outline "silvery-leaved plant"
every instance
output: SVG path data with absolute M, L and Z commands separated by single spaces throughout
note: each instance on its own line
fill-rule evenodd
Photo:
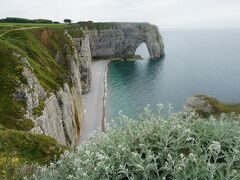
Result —
M 222 114 L 218 119 L 211 117 L 207 119 L 201 118 L 197 115 L 193 113 L 187 115 L 183 113 L 177 113 L 167 114 L 173 110 L 165 111 L 162 105 L 158 105 L 158 109 L 154 113 L 149 107 L 145 108 L 144 112 L 135 120 L 129 118 L 121 112 L 115 122 L 110 124 L 105 133 L 100 137 L 95 136 L 88 142 L 80 146 L 72 153 L 67 152 L 56 162 L 44 167 L 39 167 L 35 173 L 30 179 L 51 180 L 79 179 L 82 180 L 115 179 L 113 180 L 128 179 L 135 180 L 144 179 L 148 180 L 159 179 L 219 179 L 225 180 L 240 179 L 240 117 L 235 115 L 226 115 Z

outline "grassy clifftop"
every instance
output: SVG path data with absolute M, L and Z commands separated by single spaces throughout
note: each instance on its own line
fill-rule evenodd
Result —
M 25 112 L 25 102 L 20 101 L 16 101 L 13 97 L 14 92 L 20 85 L 26 83 L 26 79 L 22 75 L 23 66 L 20 61 L 20 57 L 17 57 L 13 54 L 16 52 L 27 59 L 35 75 L 44 89 L 48 92 L 54 92 L 60 88 L 66 82 L 71 86 L 69 67 L 70 69 L 69 57 L 73 52 L 72 45 L 69 39 L 65 34 L 65 30 L 68 30 L 70 34 L 80 37 L 84 34 L 73 26 L 60 25 L 22 24 L 0 24 L 0 28 L 2 32 L 0 35 L 0 69 L 1 73 L 0 80 L 1 87 L 0 88 L 0 123 L 7 128 L 21 130 L 27 130 L 31 129 L 33 125 L 22 116 Z M 22 120 L 20 124 L 18 120 Z
M 215 98 L 204 95 L 198 95 L 198 97 L 202 97 L 204 100 L 210 104 L 211 104 L 214 109 L 215 113 L 214 115 L 220 115 L 222 113 L 228 114 L 229 113 L 233 113 L 240 114 L 240 104 L 229 104 L 221 102 L 216 99 Z
M 22 100 L 16 100 L 14 94 L 21 85 L 28 83 L 22 73 L 24 67 L 21 58 L 26 58 L 31 67 L 34 74 L 47 93 L 56 92 L 66 81 L 71 87 L 70 74 L 70 63 L 69 58 L 73 53 L 72 44 L 69 38 L 65 35 L 65 31 L 68 30 L 70 34 L 76 37 L 81 37 L 83 34 L 78 27 L 59 24 L 26 24 L 0 23 L 0 85 L 0 168 L 4 173 L 0 175 L 0 179 L 6 177 L 5 171 L 8 175 L 14 172 L 11 172 L 15 165 L 10 163 L 16 158 L 21 166 L 26 160 L 29 163 L 48 163 L 54 160 L 54 156 L 58 157 L 67 148 L 60 145 L 54 140 L 48 136 L 32 134 L 28 132 L 34 126 L 32 121 L 24 117 L 26 110 L 26 102 Z
M 18 52 L 24 57 L 26 57 L 34 71 L 34 73 L 37 77 L 41 84 L 45 89 L 50 90 L 59 88 L 62 84 L 68 77 L 67 61 L 58 63 L 54 58 L 57 53 L 59 53 L 62 59 L 62 60 L 66 60 L 68 51 L 71 51 L 71 44 L 68 39 L 64 34 L 64 29 L 59 29 L 55 30 L 44 28 L 37 28 L 35 29 L 28 29 L 11 31 L 2 36 L 1 40 L 10 44 Z M 64 45 L 68 45 L 67 47 Z
M 60 145 L 53 139 L 47 136 L 42 135 L 38 135 L 26 132 L 9 130 L 0 130 L 0 179 L 17 179 L 15 180 L 21 179 L 25 176 L 32 174 L 35 168 L 35 163 L 42 164 L 50 163 L 56 159 L 58 159 L 63 152 L 68 149 L 65 147 Z

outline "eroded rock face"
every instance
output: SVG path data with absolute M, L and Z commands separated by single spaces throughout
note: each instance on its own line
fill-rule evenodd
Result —
M 69 64 L 69 70 L 71 73 L 71 87 L 69 84 L 65 84 L 57 92 L 48 94 L 41 85 L 34 73 L 29 63 L 27 58 L 23 57 L 18 53 L 14 53 L 21 61 L 24 66 L 22 74 L 26 81 L 26 83 L 21 85 L 14 95 L 16 99 L 26 102 L 26 118 L 30 119 L 34 122 L 35 126 L 31 131 L 34 133 L 44 134 L 54 138 L 61 144 L 73 147 L 79 144 L 80 137 L 80 133 L 83 122 L 83 115 L 82 94 L 90 91 L 91 85 L 91 67 L 92 57 L 99 58 L 120 57 L 125 58 L 132 57 L 135 53 L 136 48 L 143 42 L 145 42 L 148 48 L 151 58 L 160 58 L 164 56 L 164 48 L 161 36 L 157 27 L 149 24 L 116 23 L 113 28 L 102 30 L 91 30 L 84 34 L 84 36 L 80 38 L 73 38 L 66 32 L 64 33 L 68 36 L 72 43 L 72 48 L 74 51 L 68 58 L 64 59 L 61 53 L 57 52 L 54 58 L 59 63 L 67 61 Z M 39 107 L 40 103 L 44 101 L 44 105 L 41 116 L 34 114 L 34 109 Z
M 32 110 L 38 106 L 40 100 L 44 100 L 46 97 L 46 93 L 44 89 L 40 84 L 36 77 L 33 73 L 33 70 L 28 62 L 27 58 L 21 57 L 21 55 L 15 52 L 14 51 L 14 55 L 19 58 L 19 59 L 24 66 L 23 67 L 22 75 L 24 76 L 26 80 L 26 84 L 21 84 L 20 88 L 17 89 L 14 95 L 14 98 L 15 96 L 16 100 L 25 101 L 27 105 L 27 114 L 32 114 Z
M 107 29 L 103 30 L 93 30 L 89 31 L 90 42 L 91 48 L 92 58 L 104 58 L 119 57 L 126 58 L 134 56 L 136 50 L 139 45 L 144 42 L 147 46 L 151 59 L 156 59 L 164 57 L 164 46 L 162 38 L 160 34 L 157 26 L 146 23 L 114 23 L 112 28 Z
M 70 66 L 68 71 L 71 71 L 71 80 L 72 86 L 65 84 L 55 93 L 47 94 L 35 75 L 34 76 L 33 70 L 28 62 L 28 59 L 17 53 L 13 54 L 19 58 L 24 66 L 22 74 L 26 80 L 26 84 L 22 84 L 21 86 L 14 95 L 16 99 L 25 101 L 27 110 L 25 116 L 33 121 L 35 126 L 30 132 L 47 135 L 57 140 L 60 144 L 69 146 L 73 148 L 79 144 L 81 130 L 83 122 L 82 90 L 82 86 L 84 88 L 84 92 L 88 92 L 90 90 L 91 76 L 90 72 L 91 58 L 89 39 L 87 35 L 82 38 L 72 38 L 69 34 L 69 37 L 72 42 L 72 47 L 74 51 L 72 55 L 69 55 L 67 60 Z M 42 110 L 42 114 L 40 116 L 33 113 L 35 108 L 39 107 L 40 101 L 44 101 L 44 106 Z M 87 77 L 84 79 L 81 77 Z
M 76 50 L 77 59 L 79 60 L 78 65 L 81 76 L 81 81 L 82 93 L 84 94 L 90 91 L 91 85 L 91 65 L 92 61 L 90 45 L 89 38 L 90 37 L 86 34 L 84 34 L 84 37 L 80 38 L 72 38 L 73 43 L 75 44 Z
M 193 112 L 197 113 L 202 117 L 208 117 L 216 113 L 215 108 L 206 100 L 204 96 L 200 96 L 200 95 L 198 96 L 193 96 L 188 98 L 182 110 L 188 114 L 189 114 Z
M 83 115 L 82 110 L 83 108 L 81 102 L 81 95 L 77 92 L 75 87 L 69 88 L 68 84 L 64 84 L 64 88 L 59 90 L 56 95 L 52 93 L 50 97 L 45 101 L 45 107 L 41 116 L 36 118 L 35 121 L 36 126 L 32 130 L 32 132 L 47 135 L 52 137 L 57 140 L 61 144 L 66 145 L 72 147 L 74 147 L 79 144 L 81 125 L 82 127 L 82 117 Z

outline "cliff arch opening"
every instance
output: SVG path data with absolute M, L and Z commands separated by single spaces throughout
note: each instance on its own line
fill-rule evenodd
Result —
M 135 55 L 139 55 L 144 59 L 150 59 L 150 55 L 149 51 L 145 42 L 143 42 L 136 48 L 135 53 Z

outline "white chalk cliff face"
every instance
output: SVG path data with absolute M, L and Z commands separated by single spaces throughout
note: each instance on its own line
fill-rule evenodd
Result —
M 146 23 L 113 23 L 112 28 L 101 30 L 93 30 L 89 31 L 90 42 L 91 48 L 92 57 L 101 59 L 102 58 L 120 57 L 125 58 L 133 57 L 138 46 L 142 43 L 146 43 L 151 59 L 156 59 L 164 57 L 164 46 L 162 38 L 160 34 L 157 26 Z
M 85 33 L 83 38 L 72 38 L 72 40 L 76 47 L 76 54 L 78 59 L 80 59 L 79 66 L 79 68 L 81 76 L 81 81 L 82 93 L 84 94 L 90 91 L 91 85 L 91 64 L 92 60 L 90 47 L 89 36 Z
M 79 144 L 81 129 L 83 125 L 83 119 L 82 90 L 83 87 L 85 93 L 90 90 L 91 76 L 90 72 L 91 58 L 89 39 L 87 35 L 82 38 L 73 38 L 67 34 L 72 43 L 74 53 L 68 56 L 68 61 L 70 65 L 69 69 L 71 72 L 71 85 L 65 83 L 56 93 L 52 92 L 48 95 L 47 94 L 35 75 L 34 76 L 33 70 L 28 62 L 28 59 L 16 53 L 14 55 L 20 58 L 24 67 L 22 74 L 26 79 L 27 83 L 22 85 L 15 93 L 15 98 L 25 100 L 27 112 L 25 117 L 32 120 L 36 126 L 30 132 L 47 135 L 57 140 L 61 144 L 74 148 Z M 39 106 L 41 101 L 44 101 L 44 105 L 41 116 L 34 114 L 33 110 Z M 57 63 L 60 60 L 56 59 Z
M 57 140 L 60 144 L 69 146 L 73 148 L 79 144 L 81 129 L 83 126 L 83 113 L 82 94 L 89 92 L 91 89 L 91 67 L 92 57 L 97 58 L 106 58 L 117 57 L 128 58 L 134 56 L 137 47 L 143 42 L 145 42 L 149 51 L 151 58 L 160 58 L 164 56 L 164 47 L 161 36 L 157 27 L 149 24 L 121 23 L 113 23 L 113 25 L 109 28 L 101 30 L 89 30 L 84 33 L 83 37 L 79 38 L 76 37 L 72 38 L 66 30 L 65 35 L 69 37 L 72 45 L 73 53 L 68 55 L 67 61 L 69 65 L 69 69 L 71 76 L 71 84 L 66 83 L 56 92 L 47 93 L 41 85 L 28 62 L 28 59 L 15 52 L 14 53 L 21 61 L 24 67 L 22 74 L 26 80 L 26 84 L 22 84 L 20 88 L 19 87 L 14 95 L 17 100 L 23 100 L 26 104 L 26 113 L 25 117 L 32 120 L 36 126 L 30 132 L 47 135 Z M 42 113 L 37 115 L 34 113 L 34 109 L 40 106 L 43 101 L 43 109 L 41 109 Z M 58 51 L 55 56 L 56 62 L 60 63 L 62 56 Z

